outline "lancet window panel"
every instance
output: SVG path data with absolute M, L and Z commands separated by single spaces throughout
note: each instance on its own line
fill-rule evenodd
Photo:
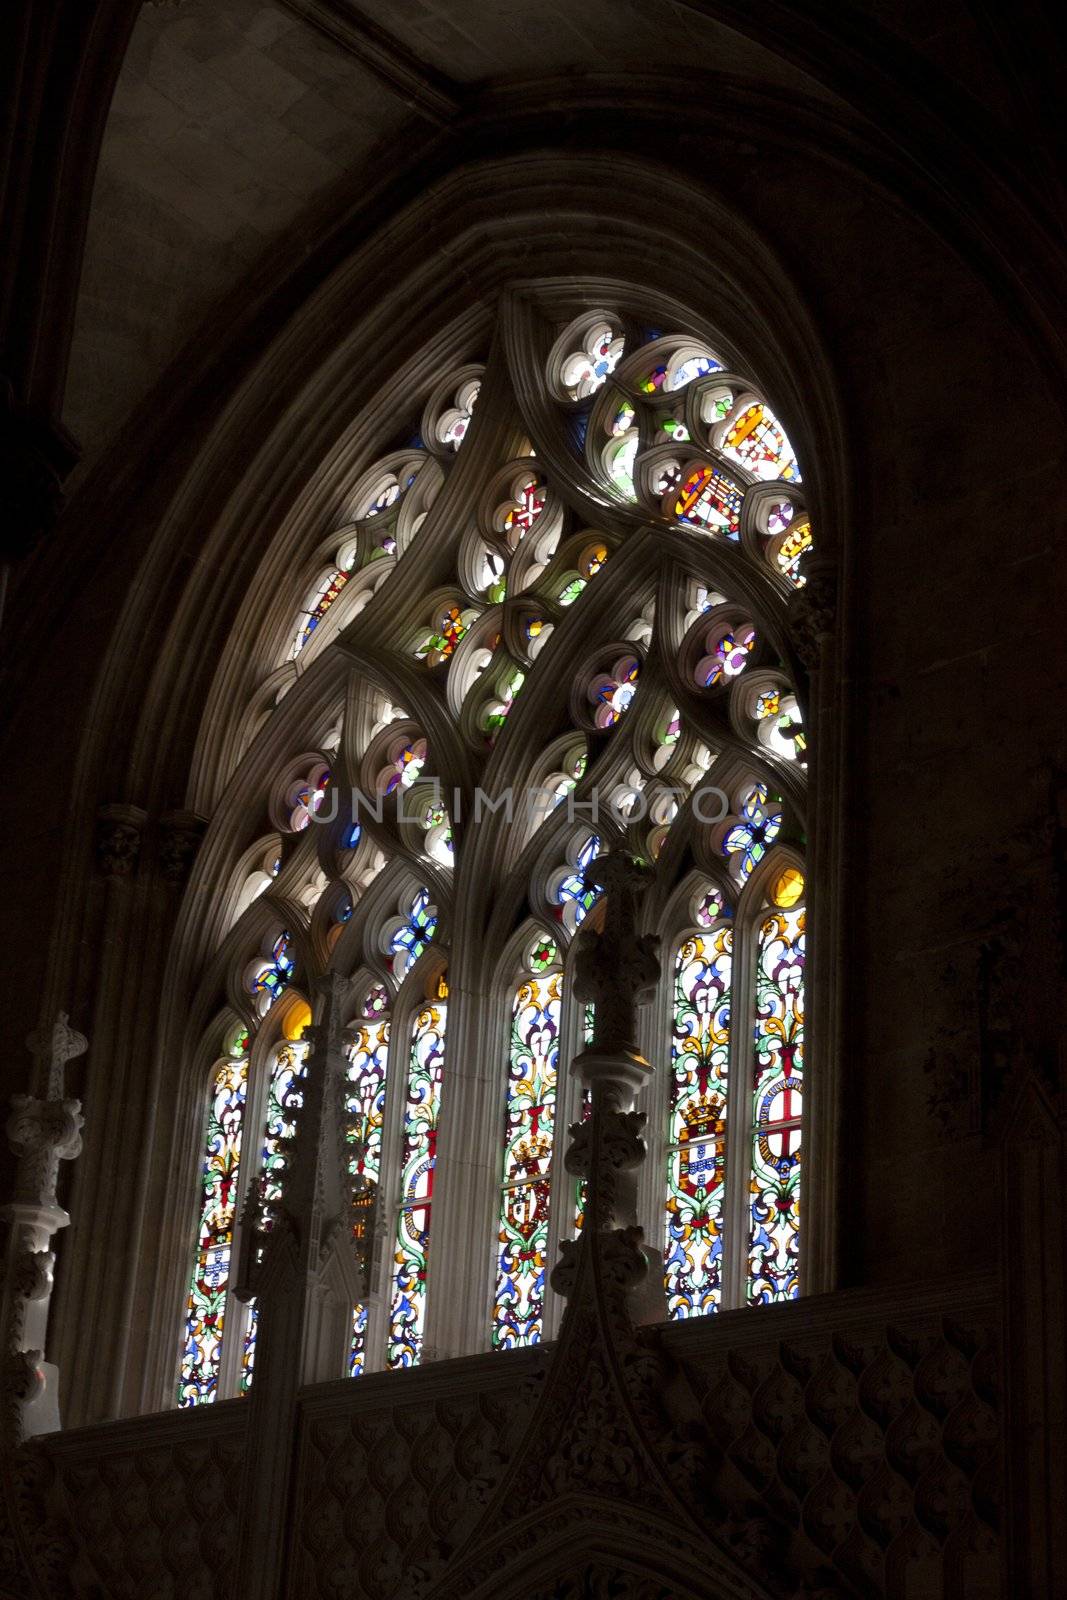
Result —
M 248 825 L 205 917 L 225 933 L 230 998 L 249 1033 L 246 1067 L 220 1059 L 189 1210 L 199 1207 L 183 1290 L 182 1404 L 242 1391 L 254 1377 L 256 1314 L 233 1303 L 232 1277 L 244 1196 L 257 1184 L 263 1227 L 284 1184 L 285 1096 L 299 1094 L 298 1075 L 270 1102 L 279 1049 L 300 1067 L 300 1038 L 283 1041 L 280 1015 L 329 971 L 354 980 L 346 1033 L 348 1138 L 369 1282 L 353 1314 L 348 1372 L 415 1366 L 429 1351 L 511 1350 L 552 1335 L 561 1309 L 547 1282 L 559 1240 L 582 1226 L 583 1196 L 561 1162 L 568 1122 L 583 1115 L 582 1093 L 567 1069 L 590 1024 L 568 989 L 574 942 L 597 928 L 596 859 L 619 846 L 652 865 L 655 905 L 674 907 L 663 932 L 663 996 L 647 1044 L 657 1074 L 647 1107 L 657 1190 L 644 1224 L 664 1260 L 664 1315 L 682 1318 L 794 1296 L 802 1246 L 803 848 L 808 737 L 786 615 L 814 540 L 803 472 L 779 415 L 730 347 L 686 327 L 665 327 L 627 294 L 620 305 L 523 318 L 509 337 L 441 371 L 399 410 L 392 434 L 348 465 L 336 515 L 292 561 L 289 628 L 254 702 L 258 723 L 231 782 L 263 766 L 263 749 L 290 748 L 266 800 L 249 779 Z M 493 1125 L 466 1115 L 471 1088 L 457 1065 L 473 1039 L 491 1057 L 500 1096 Z M 477 1214 L 493 1216 L 484 1251 L 456 1260 L 457 1182 L 480 1172 Z M 315 747 L 298 726 L 320 676 L 344 704 L 321 707 Z M 498 973 L 495 992 L 469 979 L 480 963 Z M 514 956 L 523 919 L 539 933 Z M 447 995 L 444 967 L 467 978 Z
M 180 1406 L 199 1405 L 248 1390 L 253 1374 L 257 1325 L 255 1303 L 237 1299 L 238 1258 L 248 1228 L 270 1228 L 270 1202 L 279 1196 L 284 1168 L 284 1144 L 299 1096 L 304 1047 L 285 1033 L 299 1034 L 311 1012 L 298 996 L 289 995 L 282 1024 L 272 1020 L 254 1045 L 248 1027 L 230 1027 L 223 1040 L 225 1054 L 211 1069 L 201 1171 L 202 1193 L 196 1246 L 186 1304 L 176 1398 Z M 252 1196 L 261 1202 L 259 1219 L 253 1219 L 247 1203 Z

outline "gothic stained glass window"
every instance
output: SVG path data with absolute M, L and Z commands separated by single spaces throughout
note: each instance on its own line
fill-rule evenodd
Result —
M 752 1077 L 752 1141 L 747 1281 L 749 1302 L 768 1302 L 791 1298 L 798 1293 L 803 1066 L 805 911 L 790 899 L 798 887 L 794 876 L 774 887 L 782 906 L 768 913 L 759 924 L 757 946 L 756 1006 Z
M 447 1006 L 444 998 L 423 1007 L 416 1018 L 410 1052 L 403 1121 L 399 1210 L 396 1228 L 388 1329 L 388 1365 L 393 1368 L 414 1366 L 420 1359 L 425 1323 L 430 1227 L 443 1066 Z
M 350 1167 L 357 1195 L 357 1229 L 363 1229 L 364 1259 L 369 1253 L 370 1240 L 366 1236 L 368 1221 L 372 1218 L 381 1175 L 382 1140 L 388 1065 L 390 1022 L 377 1017 L 363 1018 L 354 1029 L 348 1048 L 348 1136 L 354 1148 Z M 368 1306 L 358 1303 L 353 1312 L 353 1328 L 349 1370 L 352 1376 L 362 1375 L 366 1366 L 367 1350 Z M 377 986 L 370 1003 L 384 1009 L 388 997 L 382 986 Z
M 240 1058 L 221 1062 L 213 1071 L 202 1171 L 202 1200 L 195 1261 L 186 1314 L 185 1339 L 180 1368 L 178 1399 L 180 1405 L 192 1405 L 216 1398 L 235 1213 L 247 1079 L 247 1060 Z
M 619 846 L 653 865 L 664 967 L 657 1035 L 644 1045 L 657 1070 L 645 1108 L 662 1189 L 643 1224 L 665 1247 L 665 1314 L 679 1319 L 793 1296 L 799 1281 L 806 725 L 805 689 L 785 648 L 787 611 L 818 533 L 787 424 L 727 350 L 649 313 L 583 299 L 562 317 L 557 296 L 530 291 L 485 368 L 481 348 L 427 376 L 427 388 L 345 464 L 331 522 L 291 536 L 289 585 L 271 598 L 271 636 L 221 786 L 245 787 L 247 830 L 231 849 L 231 881 L 197 888 L 219 937 L 202 977 L 201 1014 L 248 1028 L 248 1048 L 216 1069 L 198 1174 L 189 1173 L 187 1226 L 197 1245 L 173 1286 L 182 1405 L 245 1392 L 253 1377 L 258 1313 L 232 1300 L 247 1196 L 259 1197 L 264 1232 L 286 1181 L 286 1145 L 306 1054 L 295 1020 L 326 973 L 348 978 L 346 1117 L 367 1291 L 352 1309 L 351 1374 L 417 1364 L 450 1295 L 469 1301 L 468 1336 L 452 1353 L 528 1346 L 555 1330 L 559 1307 L 548 1282 L 557 1235 L 581 1231 L 585 1193 L 553 1150 L 564 1122 L 584 1109 L 565 1072 L 591 1021 L 568 994 L 572 942 L 598 923 L 592 860 Z M 456 1231 L 440 1225 L 432 1260 L 430 1214 L 476 1168 L 493 1228 L 469 1260 L 445 1259 Z M 498 1080 L 493 1121 L 450 1110 L 469 1067 L 448 1060 L 446 1015 L 454 1038 L 483 1040 Z M 336 700 L 315 706 L 307 693 L 329 658 Z M 214 860 L 224 860 L 235 807 L 212 820 Z M 529 917 L 554 931 L 516 956 Z M 433 988 L 446 963 L 457 984 L 451 1000 Z M 254 1116 L 241 1166 L 241 1112 Z
M 693 934 L 682 943 L 675 958 L 669 1109 L 669 1155 L 665 1273 L 669 1314 L 676 1319 L 698 1315 L 719 1307 L 723 1272 L 723 1211 L 731 1020 L 730 1013 L 733 931 L 728 925 Z
M 496 1348 L 517 1348 L 539 1340 L 543 1323 L 550 1195 L 550 1170 L 556 1109 L 562 974 L 543 970 L 556 956 L 554 945 L 536 952 L 530 964 L 534 968 L 518 987 L 513 1001 L 504 1120 L 504 1155 L 492 1339 Z

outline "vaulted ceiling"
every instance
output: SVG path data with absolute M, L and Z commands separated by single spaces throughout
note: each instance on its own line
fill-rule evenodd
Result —
M 598 105 L 618 111 L 632 96 L 653 107 L 651 155 L 669 154 L 692 107 L 744 107 L 747 94 L 782 121 L 812 116 L 843 137 L 869 119 L 884 129 L 899 115 L 901 141 L 937 142 L 916 118 L 942 116 L 967 138 L 968 118 L 991 134 L 1013 115 L 1013 85 L 997 59 L 994 23 L 959 0 L 845 8 L 767 3 L 757 9 L 701 0 L 394 0 L 388 9 L 338 0 L 158 0 L 141 8 L 111 105 L 94 189 L 63 416 L 90 463 L 232 294 L 275 282 L 325 235 L 331 223 L 403 174 L 410 185 L 434 164 L 477 151 L 487 126 L 507 129 L 510 118 L 542 116 L 567 139 L 569 112 Z M 724 109 L 743 139 L 744 114 Z

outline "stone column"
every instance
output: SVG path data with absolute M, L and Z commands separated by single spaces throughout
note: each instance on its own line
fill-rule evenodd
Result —
M 283 1592 L 290 1490 L 299 1430 L 296 1397 L 302 1384 L 343 1377 L 351 1335 L 353 1306 L 365 1296 L 363 1265 L 357 1256 L 354 1235 L 355 1214 L 346 1135 L 342 1007 L 348 984 L 334 973 L 319 981 L 318 1024 L 304 1031 L 311 1048 L 299 1089 L 303 1102 L 293 1109 L 295 1131 L 285 1150 L 281 1197 L 265 1207 L 254 1191 L 245 1212 L 235 1291 L 241 1299 L 255 1297 L 257 1305 L 256 1353 L 241 1500 L 238 1558 L 244 1600 L 273 1600 Z
M 653 998 L 660 973 L 655 936 L 638 934 L 638 901 L 649 873 L 624 852 L 617 850 L 592 862 L 585 880 L 605 891 L 602 931 L 582 930 L 575 966 L 574 991 L 577 998 L 594 1004 L 594 1030 L 591 1045 L 574 1058 L 571 1069 L 590 1092 L 591 1112 L 587 1120 L 573 1124 L 564 1163 L 568 1171 L 586 1180 L 586 1199 L 581 1237 L 561 1243 L 561 1259 L 552 1275 L 553 1288 L 570 1299 L 585 1255 L 592 1251 L 612 1263 L 611 1273 L 622 1273 L 627 1291 L 636 1291 L 628 1309 L 633 1322 L 665 1321 L 666 1308 L 661 1255 L 643 1244 L 643 1234 L 637 1222 L 638 1189 L 637 1172 L 647 1153 L 641 1133 L 647 1116 L 632 1109 L 637 1096 L 654 1072 L 636 1044 L 638 1007 Z
M 37 1058 L 33 1087 L 40 1093 L 14 1096 L 6 1133 L 18 1159 L 14 1200 L 0 1209 L 8 1224 L 0 1314 L 3 1366 L 2 1438 L 11 1447 L 34 1435 L 59 1429 L 58 1368 L 44 1359 L 55 1255 L 51 1247 L 54 1234 L 71 1220 L 57 1201 L 56 1190 L 60 1159 L 73 1159 L 81 1152 L 81 1102 L 63 1097 L 64 1063 L 87 1050 L 87 1040 L 68 1026 L 67 1016 L 61 1012 L 47 1040 L 33 1035 L 27 1042 Z

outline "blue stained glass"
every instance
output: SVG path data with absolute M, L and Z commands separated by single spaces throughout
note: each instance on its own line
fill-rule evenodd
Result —
M 576 452 L 580 454 L 584 449 L 589 423 L 589 411 L 585 410 L 570 415 L 567 419 L 567 432 L 571 443 Z

